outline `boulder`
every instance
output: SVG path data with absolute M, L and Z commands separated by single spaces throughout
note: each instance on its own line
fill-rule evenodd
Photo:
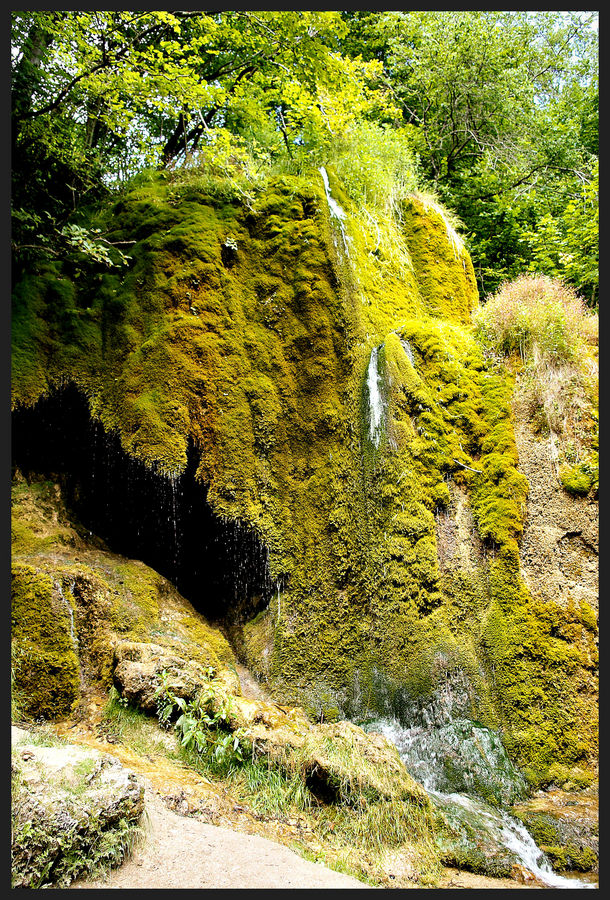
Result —
M 322 724 L 312 724 L 300 708 L 285 708 L 273 703 L 236 697 L 231 700 L 231 725 L 239 729 L 258 755 L 264 755 L 285 768 L 303 772 L 310 790 L 323 802 L 355 802 L 365 797 L 371 800 L 407 800 L 425 807 L 429 807 L 429 799 L 423 788 L 409 774 L 394 745 L 380 734 L 368 734 L 361 728 L 347 721 Z
M 144 789 L 133 773 L 129 772 L 115 759 L 92 749 L 49 739 L 49 745 L 42 745 L 24 730 L 12 728 L 12 888 L 37 888 L 68 885 L 78 874 L 121 863 L 139 830 L 137 824 L 144 809 Z
M 126 700 L 148 713 L 157 713 L 157 691 L 159 687 L 161 674 L 166 673 L 167 684 L 174 694 L 188 701 L 192 700 L 210 680 L 210 670 L 194 660 L 186 659 L 161 646 L 152 643 L 125 641 L 121 641 L 114 646 L 113 679 L 115 687 Z M 235 691 L 239 683 L 236 674 L 233 678 L 230 670 L 223 668 L 218 675 L 217 684 L 225 691 Z

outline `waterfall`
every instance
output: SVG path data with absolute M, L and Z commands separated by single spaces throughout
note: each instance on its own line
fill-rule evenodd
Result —
M 341 235 L 343 248 L 349 258 L 349 239 L 346 233 L 344 223 L 346 219 L 346 213 L 331 195 L 330 187 L 327 173 L 325 168 L 322 165 L 318 170 L 322 177 L 324 185 L 327 202 L 331 218 L 338 223 Z M 338 249 L 336 237 L 333 235 L 335 246 Z
M 369 436 L 372 443 L 378 448 L 382 432 L 384 416 L 384 402 L 382 394 L 382 377 L 379 371 L 378 357 L 382 344 L 372 349 L 367 372 L 367 386 L 369 410 Z M 399 336 L 401 344 L 411 364 L 415 365 L 413 351 L 408 340 Z
M 482 800 L 463 793 L 447 792 L 440 789 L 446 784 L 443 769 L 444 760 L 449 756 L 455 766 L 457 750 L 461 750 L 455 731 L 460 723 L 454 722 L 441 728 L 404 727 L 395 719 L 380 719 L 366 724 L 366 731 L 380 733 L 394 743 L 409 772 L 424 786 L 432 801 L 442 812 L 451 827 L 458 832 L 473 831 L 485 838 L 487 843 L 505 849 L 514 859 L 548 887 L 574 889 L 593 888 L 597 885 L 574 878 L 567 878 L 553 872 L 552 867 L 523 824 L 501 809 L 493 807 Z M 475 727 L 475 744 L 482 745 L 482 755 L 496 765 L 497 748 L 481 735 L 486 729 Z M 425 731 L 439 733 L 427 743 L 424 735 Z M 446 744 L 442 746 L 439 737 L 445 731 Z
M 367 375 L 367 383 L 369 403 L 369 432 L 371 440 L 377 448 L 381 437 L 384 407 L 380 388 L 381 384 L 381 377 L 378 370 L 378 356 L 379 346 L 372 349 Z
M 499 737 L 494 731 L 466 719 L 458 718 L 440 724 L 416 725 L 405 729 L 398 721 L 376 723 L 383 733 L 395 743 L 411 774 L 428 790 L 448 793 L 461 792 L 494 798 L 497 803 L 507 805 L 524 799 L 527 795 L 527 785 L 522 775 L 509 760 Z
M 462 794 L 446 794 L 434 791 L 428 791 L 432 800 L 450 820 L 467 822 L 470 827 L 487 836 L 489 840 L 505 847 L 523 867 L 533 874 L 541 882 L 551 888 L 582 889 L 593 889 L 597 885 L 574 878 L 567 878 L 554 872 L 547 858 L 535 842 L 523 824 L 502 810 L 493 808 L 484 802 Z

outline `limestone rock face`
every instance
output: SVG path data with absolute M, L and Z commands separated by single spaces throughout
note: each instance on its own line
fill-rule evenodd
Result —
M 415 194 L 402 211 L 401 263 L 379 241 L 331 171 L 326 186 L 318 176 L 273 176 L 246 203 L 198 182 L 181 187 L 153 177 L 98 214 L 110 242 L 128 242 L 132 259 L 125 272 L 78 278 L 58 259 L 16 284 L 13 326 L 16 465 L 35 477 L 61 475 L 70 484 L 77 514 L 90 518 L 89 535 L 46 519 L 14 529 L 18 553 L 14 595 L 17 681 L 28 704 L 28 669 L 34 656 L 48 696 L 34 702 L 48 718 L 70 715 L 88 678 L 117 684 L 125 696 L 152 712 L 156 678 L 173 667 L 177 690 L 195 696 L 200 670 L 174 662 L 174 656 L 230 676 L 234 651 L 282 705 L 298 706 L 319 721 L 394 716 L 409 724 L 450 687 L 451 718 L 468 719 L 500 734 L 508 754 L 535 788 L 577 768 L 592 769 L 596 751 L 596 505 L 563 503 L 557 481 L 551 494 L 511 408 L 515 378 L 485 353 L 471 326 L 478 299 L 471 259 L 440 209 Z M 94 533 L 127 558 L 119 562 L 90 549 Z M 38 608 L 42 604 L 61 615 L 61 634 L 50 634 Z M 114 647 L 122 641 L 163 647 L 130 657 Z M 53 702 L 59 662 L 63 662 L 62 703 Z M 331 198 L 345 211 L 339 235 Z M 189 604 L 226 630 L 208 627 Z
M 118 761 L 91 749 L 63 743 L 50 746 L 33 743 L 27 730 L 12 728 L 13 846 L 13 887 L 45 888 L 52 880 L 54 885 L 64 886 L 83 871 L 89 871 L 99 864 L 117 864 L 122 861 L 134 834 L 133 828 L 137 823 L 144 809 L 144 787 Z
M 187 660 L 170 652 L 165 648 L 151 643 L 125 642 L 118 642 L 114 649 L 114 663 L 113 676 L 114 684 L 126 700 L 146 712 L 154 713 L 157 707 L 156 696 L 160 683 L 159 676 L 165 672 L 168 687 L 178 696 L 188 701 L 192 700 L 209 679 L 209 675 L 201 664 L 193 660 Z M 223 669 L 221 673 L 221 679 L 229 683 L 229 687 L 236 688 L 237 677 L 231 679 L 229 670 Z
M 585 601 L 594 611 L 598 610 L 599 526 L 599 509 L 597 501 L 586 497 L 574 497 L 563 490 L 557 474 L 553 438 L 535 434 L 517 390 L 515 401 L 516 425 L 515 434 L 519 456 L 520 467 L 528 479 L 530 487 L 527 505 L 527 517 L 521 548 L 522 573 L 532 592 L 548 600 L 554 600 L 566 606 L 570 599 L 576 602 Z
M 188 664 L 183 687 L 192 693 L 201 684 L 206 668 L 211 668 L 235 690 L 239 683 L 233 667 L 234 655 L 223 633 L 207 624 L 167 580 L 143 563 L 110 553 L 102 542 L 69 520 L 59 485 L 38 480 L 30 484 L 18 477 L 13 485 L 12 610 L 13 699 L 17 701 L 17 713 L 28 718 L 63 719 L 76 710 L 91 687 L 111 688 L 114 668 L 120 663 L 118 678 L 126 677 L 133 695 L 147 710 L 154 711 L 153 695 L 159 682 L 153 676 L 164 669 Z

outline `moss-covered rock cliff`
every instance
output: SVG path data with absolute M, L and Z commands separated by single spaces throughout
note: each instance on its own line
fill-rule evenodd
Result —
M 132 242 L 128 270 L 111 273 L 88 264 L 45 263 L 24 273 L 14 287 L 13 376 L 15 417 L 66 384 L 75 384 L 106 433 L 117 435 L 123 451 L 170 485 L 192 465 L 194 479 L 205 487 L 205 503 L 219 522 L 239 523 L 264 549 L 269 584 L 257 604 L 244 602 L 229 624 L 235 650 L 282 701 L 297 703 L 324 720 L 382 712 L 405 716 L 413 704 L 431 703 L 443 684 L 455 683 L 461 714 L 501 731 L 507 749 L 535 785 L 548 781 L 551 764 L 586 770 L 596 753 L 591 704 L 583 706 L 582 685 L 593 688 L 595 618 L 584 598 L 567 607 L 532 594 L 520 576 L 519 544 L 524 526 L 529 482 L 519 470 L 511 407 L 512 377 L 487 358 L 473 336 L 469 318 L 479 302 L 470 258 L 437 206 L 416 194 L 403 210 L 404 253 L 400 263 L 369 230 L 331 172 L 330 187 L 346 218 L 329 206 L 319 172 L 309 177 L 277 177 L 247 200 L 228 186 L 158 176 L 147 178 L 94 220 L 111 241 Z M 54 580 L 16 562 L 15 639 L 43 660 L 61 653 L 61 698 L 48 713 L 64 714 L 73 702 L 75 675 L 73 648 L 37 638 L 36 616 L 64 615 Z

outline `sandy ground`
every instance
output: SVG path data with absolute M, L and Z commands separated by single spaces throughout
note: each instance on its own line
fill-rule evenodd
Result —
M 120 889 L 124 888 L 147 889 L 216 889 L 239 888 L 262 889 L 303 888 L 336 888 L 365 889 L 371 886 L 350 877 L 304 859 L 284 846 L 256 835 L 243 834 L 179 815 L 168 809 L 159 798 L 147 790 L 146 808 L 147 812 L 146 832 L 143 840 L 130 859 L 101 879 L 91 880 L 80 879 L 71 885 L 72 889 Z

